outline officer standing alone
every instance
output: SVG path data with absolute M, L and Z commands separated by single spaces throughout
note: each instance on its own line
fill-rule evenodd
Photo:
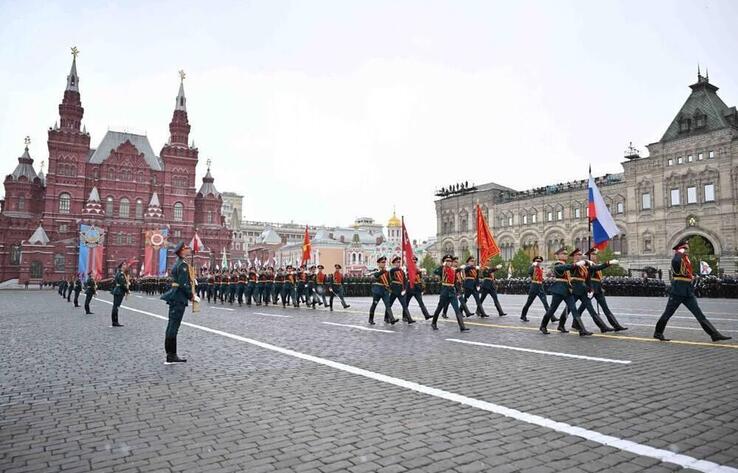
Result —
M 193 291 L 189 267 L 185 259 L 190 253 L 190 249 L 185 243 L 181 242 L 176 246 L 174 251 L 177 257 L 170 273 L 173 281 L 170 290 L 161 296 L 162 300 L 166 301 L 169 306 L 168 321 L 165 337 L 166 364 L 188 361 L 177 356 L 177 335 L 184 313 L 189 301 L 196 301 Z

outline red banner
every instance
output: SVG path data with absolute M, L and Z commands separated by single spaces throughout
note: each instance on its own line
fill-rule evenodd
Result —
M 477 242 L 480 253 L 480 259 L 479 264 L 483 266 L 488 264 L 489 260 L 490 259 L 500 254 L 500 250 L 495 241 L 492 233 L 488 226 L 486 221 L 482 213 L 479 205 L 477 203 Z
M 414 286 L 417 273 L 417 268 L 415 264 L 412 247 L 404 222 L 404 216 L 402 222 L 402 251 L 404 256 L 408 277 L 410 287 L 413 288 Z
M 306 264 L 310 260 L 311 254 L 311 244 L 309 235 L 308 226 L 306 226 L 305 230 L 303 243 L 302 248 L 302 264 Z

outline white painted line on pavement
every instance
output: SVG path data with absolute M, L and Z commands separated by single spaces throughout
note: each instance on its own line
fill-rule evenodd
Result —
M 290 315 L 278 314 L 274 314 L 258 312 L 253 312 L 254 315 L 259 315 L 271 317 L 290 318 L 292 317 Z
M 138 295 L 135 295 L 133 296 L 140 299 L 144 297 L 139 295 Z
M 488 347 L 506 349 L 511 350 L 556 356 L 570 358 L 571 358 L 620 364 L 629 364 L 632 362 L 628 360 L 621 360 L 587 356 L 581 355 L 554 352 L 532 349 L 485 343 L 456 339 L 447 339 L 447 341 L 465 344 Z
M 667 325 L 668 329 L 691 330 L 696 331 L 703 331 L 703 328 L 687 327 L 675 326 L 671 325 Z M 655 327 L 653 324 L 645 324 L 629 323 L 626 325 L 630 326 L 651 327 Z M 717 329 L 721 332 L 733 332 L 738 333 L 738 330 Z
M 158 299 L 150 297 L 146 297 L 147 300 L 158 300 Z
M 503 406 L 398 378 L 378 373 L 285 348 L 200 325 L 182 322 L 182 324 L 193 328 L 243 342 L 272 351 L 377 381 L 450 401 L 549 429 L 609 446 L 638 455 L 648 457 L 706 473 L 738 473 L 738 469 L 666 450 L 652 447 L 550 419 Z M 168 317 L 121 305 L 121 308 L 168 321 Z M 112 305 L 109 301 L 96 298 L 96 300 Z
M 322 324 L 338 326 L 345 327 L 353 328 L 366 331 L 370 331 L 386 333 L 396 333 L 396 332 L 388 330 L 369 328 L 370 327 L 365 327 L 358 325 L 344 324 L 329 322 L 322 322 Z
M 210 307 L 217 310 L 234 311 L 236 310 L 231 308 L 217 307 Z

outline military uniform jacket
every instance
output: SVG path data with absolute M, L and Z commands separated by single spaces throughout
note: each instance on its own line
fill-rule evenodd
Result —
M 296 278 L 295 274 L 292 272 L 288 272 L 285 277 L 285 284 L 287 284 L 294 285 Z
M 572 293 L 578 296 L 586 296 L 588 292 L 588 287 L 587 282 L 590 277 L 588 268 L 586 265 L 582 266 L 572 265 L 573 267 L 570 271 L 570 277 Z
M 531 280 L 531 284 L 537 284 L 539 285 L 543 283 L 544 279 L 543 269 L 540 265 L 532 265 L 529 267 L 528 274 Z
M 332 275 L 331 280 L 331 284 L 334 289 L 338 289 L 339 287 L 343 285 L 343 274 L 339 271 L 335 271 Z
M 413 287 L 407 289 L 412 293 L 418 293 L 422 294 L 424 291 L 425 287 L 423 278 L 421 273 L 418 271 L 415 276 L 415 279 Z
M 112 295 L 124 295 L 128 294 L 129 290 L 128 285 L 128 281 L 123 271 L 119 270 L 116 273 L 114 280 L 114 285 L 111 291 Z
M 406 289 L 407 283 L 407 279 L 404 271 L 400 268 L 393 268 L 389 270 L 390 282 L 390 288 L 393 293 L 399 294 Z
M 686 254 L 675 253 L 674 257 L 672 258 L 671 265 L 673 276 L 670 292 L 673 295 L 687 297 L 694 295 L 694 288 L 692 284 L 693 277 L 693 270 L 691 262 Z
M 569 271 L 573 269 L 575 265 L 566 263 L 558 260 L 553 267 L 553 271 L 555 280 L 550 290 L 551 294 L 555 294 L 563 296 L 571 295 L 571 288 Z
M 247 282 L 247 276 L 245 273 L 241 273 L 238 277 L 238 284 L 242 286 L 245 286 Z
M 455 288 L 456 274 L 455 270 L 451 267 L 440 266 L 434 270 L 434 274 L 440 277 L 441 281 L 442 287 L 455 293 Z
M 82 284 L 80 280 L 78 278 L 75 282 L 74 288 L 74 292 L 77 293 L 81 292 L 82 290 Z
M 325 273 L 320 272 L 315 275 L 315 281 L 317 285 L 325 285 L 327 281 L 327 278 Z
M 477 287 L 479 275 L 476 266 L 472 265 L 466 265 L 462 267 L 464 279 L 463 284 L 463 289 L 474 289 Z
M 481 285 L 483 289 L 492 290 L 494 287 L 495 272 L 497 271 L 497 268 L 492 268 L 486 267 L 482 269 L 482 281 Z
M 85 283 L 85 294 L 94 295 L 96 294 L 96 288 L 97 288 L 95 280 L 91 277 L 88 277 Z
M 186 306 L 193 297 L 192 288 L 190 282 L 189 267 L 184 259 L 178 258 L 171 270 L 172 283 L 170 289 L 163 294 L 160 298 L 170 304 L 180 304 Z
M 374 288 L 379 287 L 389 290 L 390 288 L 390 278 L 389 273 L 385 270 L 378 270 L 370 274 L 374 279 L 373 286 Z
M 596 294 L 600 294 L 604 292 L 602 288 L 602 275 L 601 271 L 606 268 L 610 266 L 610 264 L 606 263 L 599 264 L 589 265 L 589 276 L 587 281 L 589 289 L 593 291 Z

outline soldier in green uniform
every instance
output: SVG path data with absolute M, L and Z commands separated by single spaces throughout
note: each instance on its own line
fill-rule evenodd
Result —
M 177 335 L 185 310 L 190 300 L 195 300 L 191 284 L 191 277 L 188 263 L 184 260 L 190 253 L 190 249 L 185 243 L 181 242 L 175 247 L 174 253 L 178 256 L 170 273 L 172 280 L 171 288 L 161 296 L 162 300 L 166 301 L 169 306 L 168 323 L 165 335 L 166 364 L 188 361 L 177 356 Z
M 229 288 L 228 299 L 229 305 L 233 305 L 236 295 L 237 288 L 239 279 L 238 271 L 234 268 L 231 272 Z
M 588 263 L 579 248 L 575 248 L 568 256 L 574 258 L 576 263 L 574 268 L 569 271 L 572 295 L 581 303 L 578 309 L 578 314 L 581 315 L 586 308 L 595 323 L 602 333 L 612 332 L 614 329 L 607 326 L 594 309 L 588 296 L 588 292 L 587 281 L 589 277 Z M 559 322 L 559 330 L 563 332 L 565 329 L 565 323 L 568 315 L 564 313 Z M 580 327 L 576 320 L 572 326 L 574 330 L 579 330 Z
M 582 322 L 576 307 L 576 299 L 572 292 L 569 270 L 570 271 L 580 266 L 584 266 L 586 261 L 579 261 L 575 264 L 567 264 L 567 251 L 563 247 L 555 252 L 557 260 L 553 267 L 553 272 L 555 277 L 555 281 L 550 290 L 552 297 L 551 305 L 544 316 L 539 330 L 544 334 L 548 334 L 547 326 L 550 320 L 554 315 L 560 304 L 564 302 L 580 328 L 579 332 L 580 336 L 590 335 L 593 333 L 587 331 Z M 559 324 L 558 330 L 563 333 L 568 332 L 561 322 L 566 320 L 562 317 Z
M 608 321 L 616 331 L 623 331 L 628 329 L 620 324 L 610 309 L 607 304 L 602 286 L 602 275 L 601 271 L 612 265 L 617 264 L 619 260 L 613 260 L 600 264 L 597 263 L 598 255 L 598 248 L 591 248 L 584 254 L 590 259 L 587 265 L 588 271 L 587 285 L 589 289 L 593 294 L 593 296 L 603 311 Z M 583 313 L 585 308 L 583 304 L 579 307 L 580 317 Z
M 118 314 L 119 308 L 122 303 L 124 298 L 129 292 L 129 288 L 127 276 L 125 274 L 128 268 L 127 262 L 123 261 L 118 265 L 114 279 L 114 285 L 112 290 L 113 298 L 113 306 L 111 316 L 113 327 L 122 327 L 123 325 L 119 323 Z
M 79 307 L 79 294 L 81 293 L 82 289 L 82 285 L 81 280 L 77 277 L 75 278 L 74 287 L 74 306 L 75 308 Z
M 85 283 L 85 303 L 84 301 L 85 314 L 89 315 L 93 314 L 90 309 L 90 303 L 92 298 L 96 293 L 97 286 L 91 271 L 89 271 Z
M 441 280 L 441 290 L 438 305 L 432 318 L 431 326 L 433 330 L 438 330 L 437 323 L 438 317 L 441 312 L 451 305 L 455 313 L 460 330 L 463 332 L 470 331 L 465 326 L 461 312 L 457 295 L 456 287 L 457 273 L 453 266 L 454 257 L 450 255 L 445 255 L 442 259 L 443 265 L 437 268 L 434 272 Z
M 422 271 L 426 271 L 417 266 L 418 258 L 413 255 L 413 260 L 415 263 L 417 271 L 416 272 L 412 287 L 408 287 L 406 294 L 406 305 L 409 311 L 409 303 L 414 297 L 417 302 L 425 319 L 427 320 L 431 317 L 425 305 L 422 297 L 425 287 Z
M 481 277 L 482 278 L 480 292 L 480 307 L 482 307 L 487 296 L 491 297 L 499 316 L 503 316 L 507 315 L 502 308 L 500 303 L 494 282 L 495 278 L 495 273 L 502 268 L 501 263 L 493 266 L 490 260 L 490 264 L 486 267 L 482 268 Z
M 291 302 L 296 308 L 298 306 L 296 297 L 295 293 L 295 289 L 296 277 L 294 269 L 292 265 L 287 265 L 286 272 L 284 282 L 282 289 L 281 297 L 282 301 L 282 306 L 286 307 L 287 304 Z
M 528 322 L 527 313 L 530 307 L 536 298 L 537 297 L 541 300 L 544 306 L 544 310 L 548 311 L 549 307 L 543 286 L 544 280 L 544 273 L 541 264 L 544 259 L 540 256 L 535 256 L 533 259 L 528 271 L 528 275 L 530 279 L 530 283 L 527 300 L 522 310 L 520 319 L 525 322 Z M 552 321 L 557 321 L 558 319 L 553 316 Z
M 405 272 L 401 267 L 402 259 L 400 256 L 395 256 L 392 260 L 393 267 L 389 270 L 390 284 L 390 289 L 389 308 L 391 308 L 396 300 L 400 302 L 402 313 L 402 319 L 409 324 L 415 323 L 410 314 L 407 305 L 407 300 L 405 296 L 405 292 L 407 288 L 407 278 Z M 385 311 L 385 321 L 389 321 L 388 313 Z
M 385 319 L 393 325 L 399 321 L 393 315 L 390 302 L 390 279 L 389 274 L 386 269 L 386 264 L 387 258 L 383 256 L 377 259 L 378 269 L 368 274 L 375 279 L 372 285 L 372 302 L 369 313 L 369 325 L 375 325 L 374 319 L 375 311 L 379 301 L 382 300 L 385 306 Z
M 282 267 L 279 267 L 274 275 L 274 279 L 272 297 L 272 301 L 274 305 L 277 305 L 281 296 L 285 277 L 285 273 Z
M 338 297 L 340 299 L 343 309 L 348 308 L 351 306 L 345 302 L 344 295 L 344 277 L 341 271 L 342 267 L 340 264 L 335 264 L 334 267 L 335 270 L 331 276 L 330 281 L 330 288 L 329 305 L 331 312 L 333 309 L 333 303 L 334 297 Z
M 238 276 L 237 295 L 238 305 L 242 307 L 243 301 L 243 297 L 246 291 L 247 275 L 245 269 L 240 269 Z
M 248 280 L 245 292 L 246 298 L 246 305 L 251 307 L 252 303 L 252 299 L 256 302 L 256 286 L 258 275 L 254 267 L 253 266 L 249 268 L 248 276 Z
M 681 304 L 685 305 L 698 321 L 705 332 L 711 336 L 713 342 L 731 339 L 731 337 L 721 334 L 706 317 L 699 306 L 692 282 L 694 278 L 692 264 L 688 256 L 689 245 L 687 240 L 681 240 L 673 249 L 675 253 L 671 262 L 672 271 L 674 276 L 671 284 L 670 295 L 664 312 L 656 324 L 654 338 L 663 341 L 669 341 L 664 335 L 664 331 L 669 320 Z
M 464 266 L 461 267 L 464 279 L 462 285 L 462 297 L 465 304 L 467 304 L 470 296 L 474 298 L 476 306 L 475 314 L 482 318 L 488 317 L 482 306 L 477 288 L 479 281 L 479 268 L 476 264 L 476 260 L 473 256 L 469 256 L 466 261 Z

